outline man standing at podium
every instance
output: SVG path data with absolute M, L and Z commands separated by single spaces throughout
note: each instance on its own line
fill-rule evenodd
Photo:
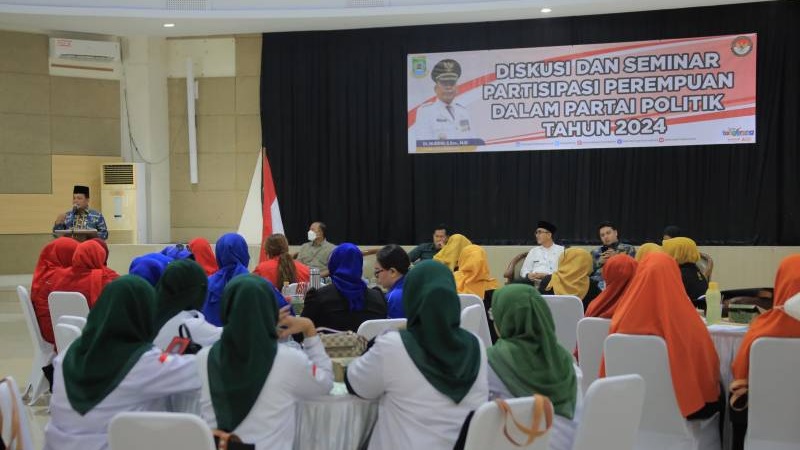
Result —
M 102 214 L 98 211 L 89 208 L 89 187 L 76 185 L 73 191 L 73 209 L 58 216 L 53 227 L 53 231 L 60 230 L 69 230 L 73 229 L 78 230 L 93 229 L 97 231 L 97 236 L 105 240 L 108 236 L 108 232 L 105 220 Z

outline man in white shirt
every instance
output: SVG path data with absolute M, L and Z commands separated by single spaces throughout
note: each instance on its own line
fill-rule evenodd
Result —
M 445 59 L 438 62 L 431 72 L 431 77 L 435 83 L 434 90 L 437 98 L 435 102 L 424 105 L 418 109 L 416 132 L 417 141 L 434 140 L 445 140 L 468 139 L 476 137 L 471 127 L 471 120 L 467 109 L 462 105 L 454 101 L 458 92 L 457 81 L 461 74 L 461 65 L 453 59 Z
M 551 274 L 557 270 L 559 258 L 564 251 L 564 247 L 554 243 L 553 236 L 557 229 L 555 225 L 546 221 L 539 221 L 535 233 L 538 246 L 532 248 L 528 254 L 524 262 L 520 271 L 520 276 L 534 283 L 539 281 L 546 276 Z

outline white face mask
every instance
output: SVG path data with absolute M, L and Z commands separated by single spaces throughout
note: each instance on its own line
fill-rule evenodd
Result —
M 308 241 L 314 241 L 317 237 L 316 233 L 312 230 L 309 230 L 307 234 Z
M 800 293 L 798 293 L 788 299 L 784 304 L 784 312 L 788 315 L 800 321 Z

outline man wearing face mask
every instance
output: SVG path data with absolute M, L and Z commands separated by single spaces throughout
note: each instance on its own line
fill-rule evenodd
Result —
M 82 229 L 93 229 L 97 231 L 97 236 L 104 240 L 108 238 L 108 232 L 106 223 L 102 214 L 98 211 L 89 208 L 89 187 L 75 185 L 73 192 L 73 207 L 70 211 L 60 214 L 55 221 L 53 231 L 59 230 Z
M 330 255 L 336 246 L 326 240 L 325 236 L 326 232 L 326 227 L 324 223 L 320 222 L 313 222 L 309 228 L 307 235 L 308 241 L 301 246 L 296 259 L 310 267 L 317 268 L 320 270 L 320 274 L 324 277 L 328 276 L 328 272 L 327 265 Z

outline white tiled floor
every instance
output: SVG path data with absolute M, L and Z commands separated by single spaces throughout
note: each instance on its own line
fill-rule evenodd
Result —
M 2 286 L 0 290 L 0 377 L 11 375 L 16 380 L 21 389 L 26 385 L 31 368 L 32 343 L 26 325 L 20 304 L 17 298 L 15 288 Z M 26 407 L 31 426 L 35 448 L 39 449 L 43 448 L 43 430 L 48 419 L 47 406 L 42 406 Z

